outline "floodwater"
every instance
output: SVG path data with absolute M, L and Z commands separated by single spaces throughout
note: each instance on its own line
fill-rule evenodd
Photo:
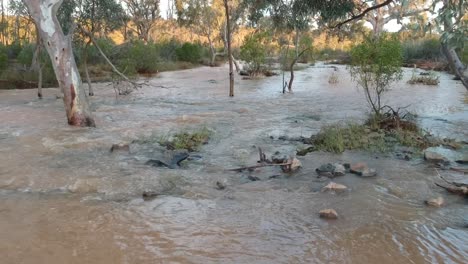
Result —
M 435 170 L 419 159 L 407 162 L 381 153 L 349 152 L 339 155 L 317 152 L 300 157 L 304 169 L 292 175 L 284 175 L 276 168 L 265 168 L 243 174 L 224 170 L 254 164 L 258 158 L 256 146 L 271 154 L 277 150 L 292 155 L 301 143 L 278 140 L 279 136 L 308 136 L 319 131 L 322 126 L 336 122 L 363 121 L 367 108 L 363 93 L 351 82 L 345 67 L 337 67 L 338 84 L 330 85 L 328 79 L 334 69 L 322 67 L 310 67 L 297 73 L 293 94 L 281 94 L 281 76 L 257 80 L 236 80 L 236 97 L 228 98 L 227 68 L 202 68 L 166 73 L 148 81 L 148 85 L 128 96 L 116 98 L 110 85 L 96 84 L 96 96 L 91 99 L 98 128 L 73 128 L 66 125 L 62 101 L 56 99 L 57 89 L 45 89 L 45 98 L 39 101 L 34 90 L 0 90 L 0 263 L 320 263 L 465 263 L 468 256 L 468 200 L 447 193 L 433 184 L 439 179 Z M 418 115 L 418 122 L 436 136 L 468 140 L 468 94 L 461 84 L 442 73 L 440 86 L 407 86 L 412 70 L 405 70 L 405 78 L 388 92 L 386 104 L 398 107 L 407 107 Z M 149 159 L 168 154 L 157 144 L 130 144 L 130 152 L 109 153 L 110 145 L 153 136 L 163 137 L 176 132 L 198 129 L 204 127 L 213 131 L 212 140 L 197 153 L 197 157 L 176 170 L 150 167 L 143 164 Z M 349 191 L 337 194 L 319 192 L 329 181 L 317 178 L 314 170 L 324 162 L 366 162 L 380 173 L 376 178 L 365 179 L 350 175 L 333 179 L 349 187 Z M 318 218 L 318 210 L 334 207 L 340 219 L 329 221 Z M 423 205 L 423 200 L 441 195 L 447 204 L 441 208 L 430 208 Z M 445 177 L 466 180 L 465 174 L 443 171 Z M 142 192 L 153 192 L 160 195 L 151 200 L 142 200 Z M 224 190 L 215 189 L 217 180 L 228 187 Z M 248 179 L 249 174 L 261 178 L 253 182 Z

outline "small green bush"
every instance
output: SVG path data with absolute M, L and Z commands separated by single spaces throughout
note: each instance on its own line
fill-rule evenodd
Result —
M 173 39 L 169 40 L 171 41 L 168 41 L 160 43 L 154 44 L 157 45 L 159 50 L 160 56 L 163 61 L 175 61 L 177 60 L 177 56 L 176 51 L 181 45 L 177 40 Z
M 157 72 L 158 68 L 158 64 L 160 60 L 158 46 L 151 43 L 147 44 L 140 40 L 136 40 L 122 45 L 117 49 L 119 51 L 115 54 L 115 58 L 118 62 L 117 64 L 121 70 L 128 74 L 141 73 L 153 73 Z
M 247 62 L 250 72 L 254 74 L 259 73 L 263 64 L 265 63 L 266 57 L 266 49 L 263 41 L 265 37 L 265 33 L 257 33 L 250 35 L 246 36 L 243 44 L 240 48 L 240 58 Z
M 349 68 L 350 73 L 353 79 L 363 88 L 368 102 L 375 115 L 378 117 L 381 115 L 382 106 L 382 95 L 387 91 L 390 84 L 402 78 L 402 71 L 401 67 L 403 62 L 402 47 L 399 41 L 394 37 L 384 34 L 379 37 L 369 36 L 365 38 L 364 42 L 352 48 L 351 53 L 352 63 Z
M 181 61 L 191 62 L 192 63 L 199 63 L 202 57 L 203 47 L 199 44 L 195 43 L 195 44 L 187 42 L 180 47 L 176 49 L 177 59 Z
M 435 38 L 428 38 L 430 39 L 414 40 L 409 40 L 403 44 L 403 55 L 405 63 L 409 63 L 416 60 L 430 60 L 435 61 L 439 60 L 442 56 L 441 51 L 440 41 Z

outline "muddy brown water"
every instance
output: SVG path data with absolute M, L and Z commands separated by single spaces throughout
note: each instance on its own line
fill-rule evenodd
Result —
M 277 150 L 293 154 L 299 143 L 276 140 L 280 135 L 309 136 L 327 124 L 346 121 L 362 121 L 367 109 L 363 94 L 351 81 L 344 67 L 338 69 L 339 84 L 327 84 L 333 69 L 313 66 L 298 72 L 293 94 L 281 94 L 281 76 L 258 80 L 236 80 L 236 98 L 228 98 L 226 68 L 202 68 L 166 73 L 147 81 L 149 85 L 128 96 L 116 99 L 110 85 L 96 84 L 96 96 L 91 99 L 98 128 L 71 128 L 66 125 L 62 101 L 55 98 L 57 89 L 45 89 L 43 101 L 36 99 L 34 90 L 0 90 L 0 263 L 465 263 L 468 256 L 468 209 L 466 200 L 446 193 L 433 184 L 438 178 L 435 171 L 419 159 L 407 162 L 379 153 L 349 152 L 339 155 L 318 152 L 300 158 L 305 168 L 293 175 L 284 175 L 275 168 L 264 168 L 250 173 L 262 180 L 253 182 L 247 179 L 248 173 L 227 172 L 223 169 L 256 164 L 258 145 L 270 154 Z M 440 86 L 410 86 L 405 83 L 412 73 L 405 69 L 405 78 L 388 92 L 387 103 L 396 106 L 407 106 L 418 115 L 418 122 L 426 129 L 439 136 L 466 140 L 468 136 L 468 108 L 465 88 L 442 73 Z M 211 141 L 199 151 L 200 158 L 187 162 L 179 171 L 145 166 L 147 159 L 161 157 L 163 149 L 156 144 L 132 144 L 129 152 L 109 153 L 110 145 L 151 136 L 164 136 L 180 131 L 192 130 L 205 127 L 214 131 Z M 363 179 L 352 175 L 336 178 L 335 182 L 347 185 L 350 190 L 339 194 L 319 192 L 329 181 L 316 178 L 315 168 L 325 162 L 354 162 L 365 161 L 380 173 L 377 178 Z M 326 221 L 318 217 L 318 210 L 333 207 L 339 214 L 339 220 Z M 443 196 L 447 206 L 435 209 L 424 206 L 423 200 L 436 196 Z M 144 201 L 140 195 L 146 191 L 159 193 L 155 199 Z M 443 176 L 466 180 L 466 176 L 445 171 Z M 216 190 L 216 180 L 228 186 L 224 191 Z

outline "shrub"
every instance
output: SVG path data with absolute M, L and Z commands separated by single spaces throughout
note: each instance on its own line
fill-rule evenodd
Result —
M 0 74 L 7 68 L 8 60 L 7 50 L 5 46 L 1 45 L 0 46 Z
M 176 51 L 181 46 L 179 42 L 174 39 L 170 39 L 172 40 L 161 43 L 156 44 L 158 47 L 161 59 L 165 61 L 175 61 L 177 60 L 177 56 Z
M 441 48 L 439 39 L 431 38 L 430 39 L 412 40 L 408 41 L 403 44 L 403 52 L 404 62 L 408 63 L 415 60 L 430 60 L 437 61 L 441 56 L 440 48 Z
M 176 53 L 177 57 L 178 60 L 183 61 L 194 63 L 198 63 L 201 60 L 202 56 L 203 49 L 201 45 L 196 43 L 197 44 L 191 44 L 193 43 L 186 42 L 180 47 L 176 49 Z
M 255 74 L 260 72 L 262 66 L 265 62 L 266 58 L 266 49 L 263 41 L 265 37 L 265 33 L 257 33 L 250 35 L 246 36 L 243 44 L 240 48 L 240 58 L 247 62 L 250 72 Z
M 417 84 L 434 85 L 438 85 L 440 81 L 439 80 L 439 76 L 438 76 L 432 72 L 428 73 L 426 73 L 423 75 L 416 75 L 416 73 L 417 72 L 413 71 L 411 79 L 409 80 L 408 81 L 409 84 Z
M 92 44 L 91 44 L 88 49 L 88 54 L 87 52 L 88 60 L 88 64 L 101 64 L 106 63 L 105 59 L 102 56 L 97 48 L 97 47 Z M 95 40 L 101 50 L 106 54 L 106 56 L 110 57 L 114 55 L 113 52 L 114 52 L 115 44 L 111 39 L 105 38 L 100 38 Z
M 117 64 L 121 70 L 130 75 L 137 73 L 153 73 L 157 72 L 158 64 L 160 60 L 158 47 L 151 43 L 145 44 L 143 41 L 137 40 L 122 45 L 118 48 L 118 52 L 114 55 L 119 57 L 115 58 L 118 61 Z
M 402 48 L 400 43 L 396 38 L 383 34 L 382 36 L 373 38 L 371 37 L 366 37 L 363 43 L 352 48 L 351 53 L 352 63 L 349 68 L 352 78 L 363 88 L 367 100 L 375 115 L 379 117 L 381 113 L 382 105 L 381 98 L 383 94 L 388 88 L 391 83 L 402 78 L 401 64 L 403 59 L 402 54 Z

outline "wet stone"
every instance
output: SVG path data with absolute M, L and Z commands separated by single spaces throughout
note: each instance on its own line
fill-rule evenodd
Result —
M 113 144 L 110 150 L 110 152 L 117 152 L 119 151 L 124 152 L 128 152 L 130 151 L 130 147 L 129 144 L 124 143 L 121 143 L 117 144 Z
M 445 156 L 438 152 L 434 150 L 432 150 L 426 149 L 424 152 L 424 159 L 430 162 L 437 163 L 444 163 L 448 162 L 448 160 Z
M 247 178 L 252 181 L 260 181 L 260 177 L 259 179 L 258 177 L 249 175 Z
M 444 199 L 443 198 L 439 196 L 440 197 L 430 199 L 425 201 L 425 204 L 432 207 L 439 207 L 443 206 L 444 202 Z
M 220 190 L 224 190 L 226 187 L 224 184 L 218 181 L 216 183 L 216 189 Z
M 147 201 L 155 199 L 159 194 L 159 193 L 152 191 L 144 191 L 142 194 L 142 196 L 143 200 Z
M 97 188 L 99 181 L 97 178 L 89 178 L 87 179 L 79 179 L 73 184 L 69 186 L 68 185 L 68 190 L 73 193 L 93 193 L 97 192 L 98 188 Z
M 338 216 L 337 212 L 333 209 L 324 209 L 319 212 L 320 218 L 329 219 L 337 219 L 338 217 Z
M 326 186 L 322 188 L 322 192 L 331 191 L 339 192 L 344 191 L 348 188 L 344 185 L 333 182 L 328 183 Z
M 333 176 L 344 176 L 346 173 L 346 169 L 342 164 L 336 163 L 332 165 L 334 166 Z
M 291 163 L 291 165 L 287 165 L 281 166 L 282 171 L 286 173 L 290 173 L 294 172 L 298 170 L 302 167 L 302 165 L 301 161 L 296 158 L 292 158 L 287 161 Z
M 272 163 L 277 164 L 285 163 L 288 162 L 289 157 L 286 155 L 279 152 L 275 152 L 271 157 L 271 159 Z
M 331 163 L 321 165 L 318 169 L 317 167 L 316 172 L 319 176 L 323 176 L 331 178 L 334 177 L 339 176 L 343 176 L 345 175 L 347 171 L 346 166 L 338 163 L 331 164 Z

